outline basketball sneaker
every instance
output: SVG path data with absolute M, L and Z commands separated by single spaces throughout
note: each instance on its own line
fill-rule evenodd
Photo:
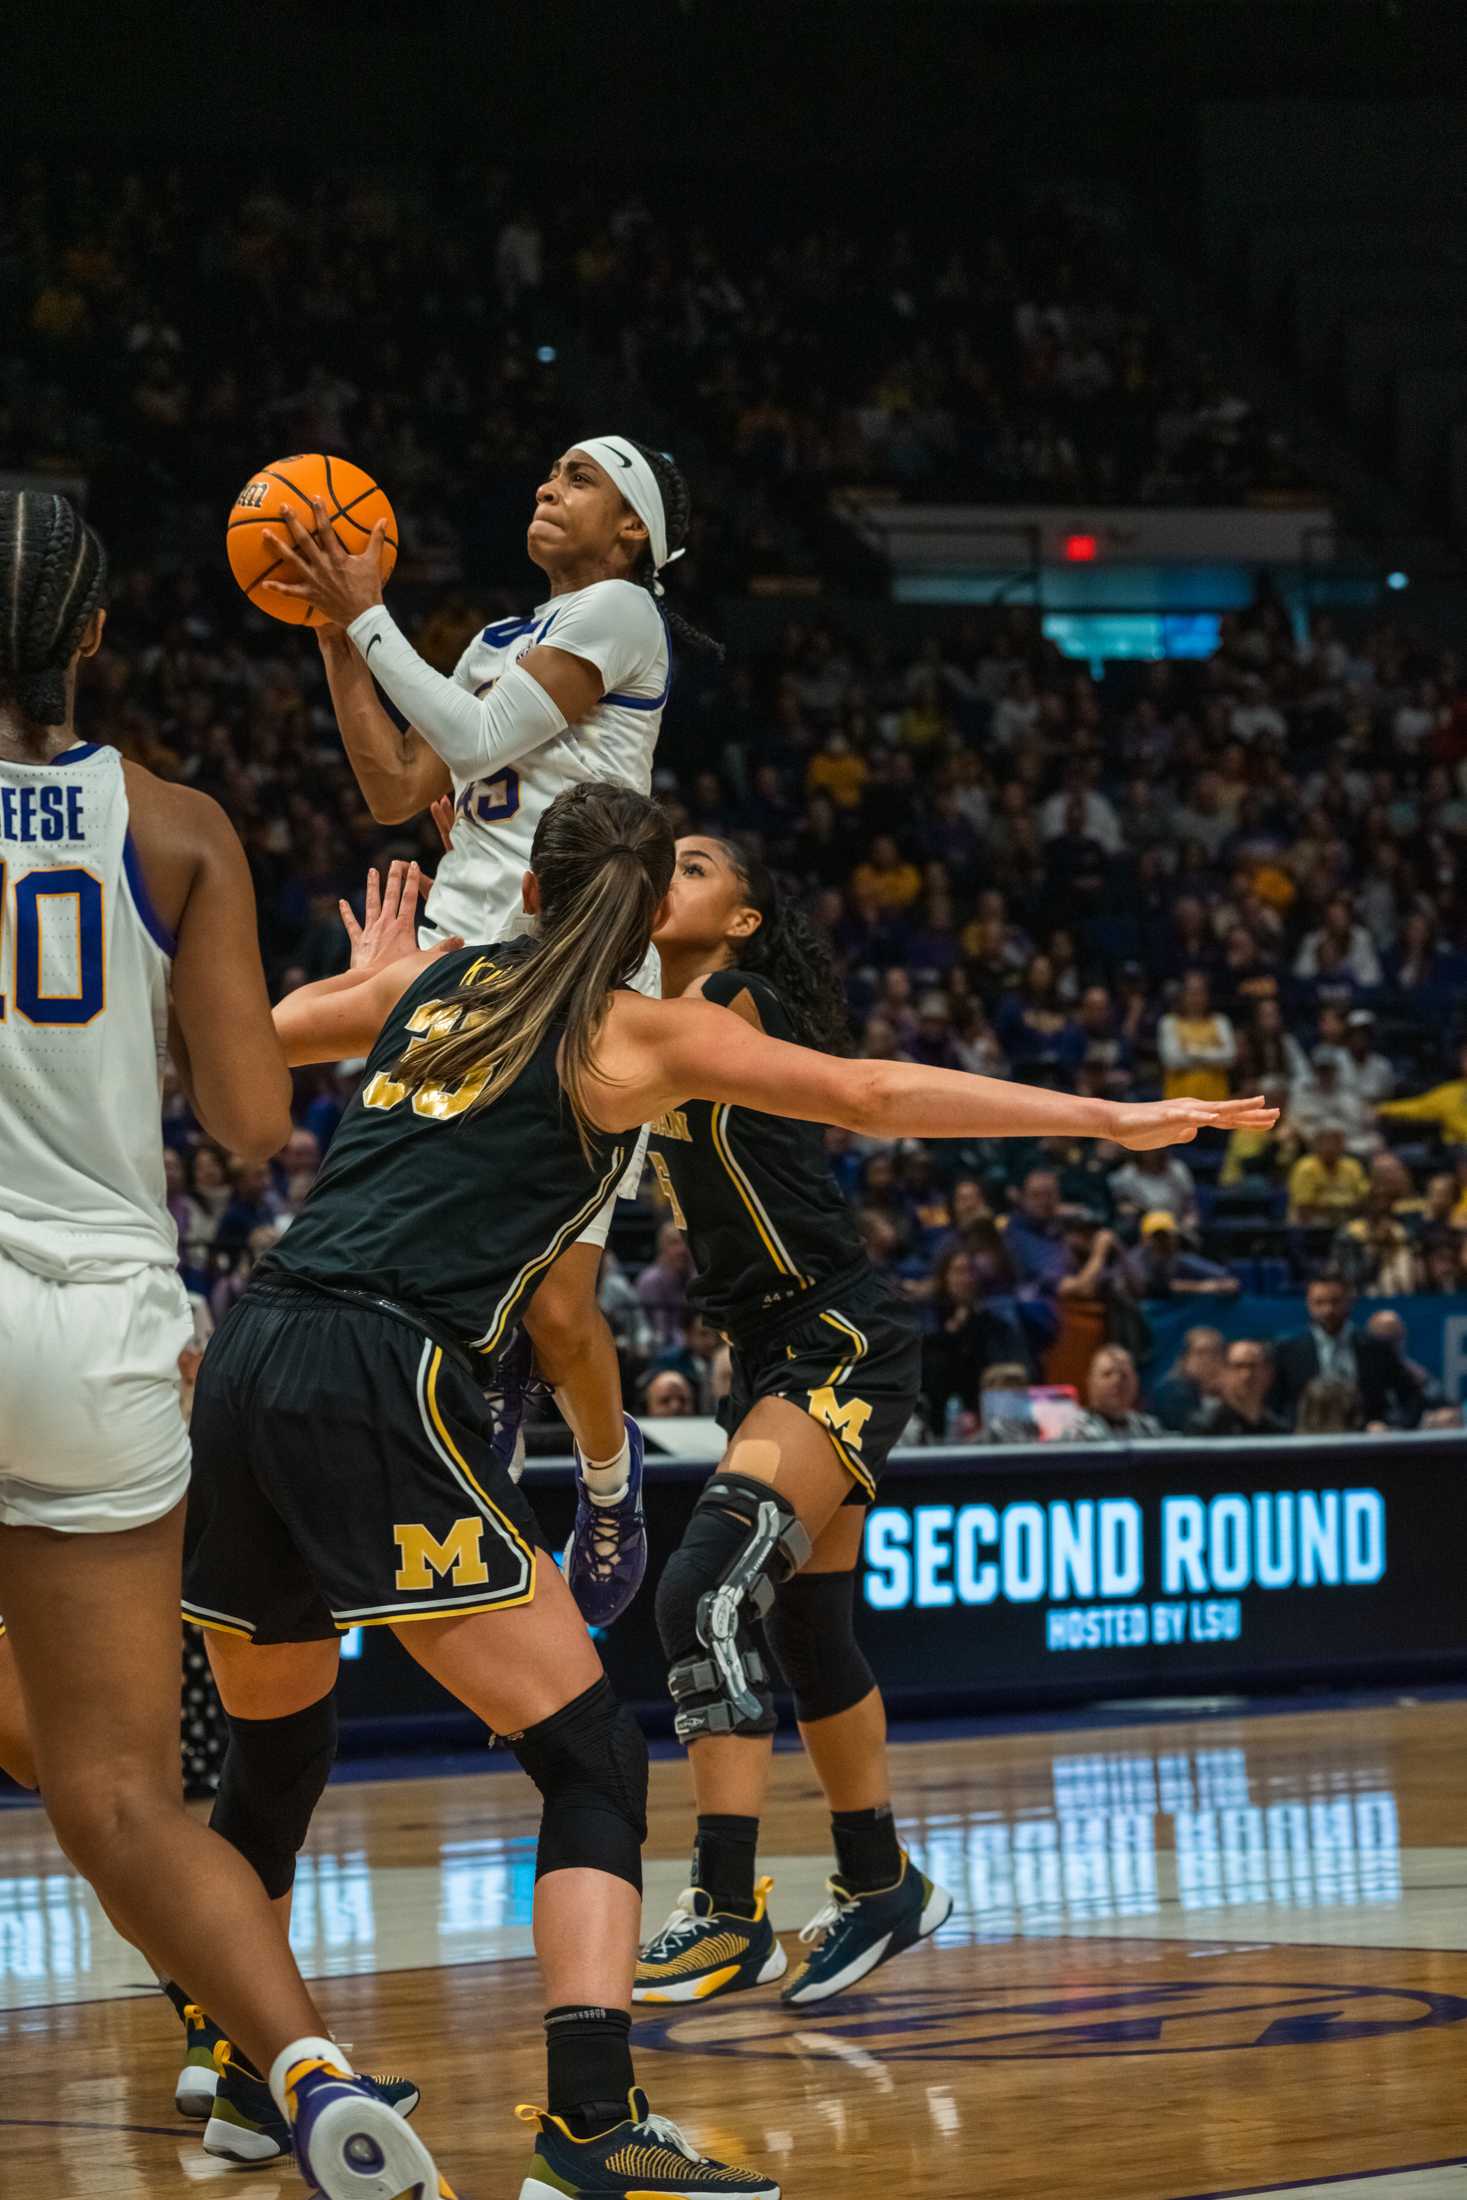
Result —
M 185 2062 L 179 2073 L 175 2090 L 176 2111 L 190 2121 L 204 2121 L 209 2117 L 219 2082 L 219 2071 L 213 2052 L 224 2036 L 198 2005 L 187 2003 L 182 2010 L 186 2041 Z
M 351 2077 L 322 2060 L 308 2059 L 292 2066 L 285 2075 L 284 2090 L 291 2109 L 291 2133 L 299 2167 L 308 2184 L 328 2200 L 455 2200 L 450 2187 L 439 2175 L 428 2149 L 386 2099 L 379 2081 Z
M 773 1982 L 784 1974 L 788 1960 L 766 1913 L 773 1880 L 765 1877 L 756 1883 L 754 1917 L 714 1910 L 711 1896 L 698 1887 L 685 1890 L 663 1928 L 643 1949 L 634 1974 L 633 2000 L 642 2003 L 674 2003 L 705 2000 L 718 1995 Z
M 827 1882 L 830 1899 L 800 1933 L 801 1943 L 814 1946 L 782 1991 L 781 2000 L 788 2005 L 820 2002 L 850 1988 L 886 1962 L 932 1935 L 952 1915 L 953 1899 L 949 1892 L 918 1872 L 904 1852 L 901 1878 L 889 1889 L 863 1894 L 852 1893 L 836 1875 Z
M 221 2043 L 217 2089 L 202 2140 L 204 2152 L 221 2159 L 253 2165 L 292 2154 L 291 2126 L 278 2108 L 266 2080 L 242 2062 L 226 2040 Z M 369 2078 L 359 2080 L 400 2117 L 410 2117 L 420 2102 L 420 2091 L 412 2081 L 401 2077 Z
M 578 2139 L 562 2119 L 534 2106 L 522 2105 L 515 2110 L 520 2121 L 539 2127 L 529 2173 L 520 2189 L 519 2200 L 705 2200 L 705 2196 L 718 2196 L 718 2200 L 779 2200 L 779 2184 L 755 2171 L 723 2164 L 701 2155 L 674 2121 L 651 2113 L 646 2095 L 637 2087 L 628 2094 L 628 2117 L 594 2139 Z
M 577 1446 L 577 1508 L 575 1525 L 565 1553 L 565 1574 L 575 1600 L 587 1624 L 601 1629 L 613 1623 L 631 1605 L 644 1576 L 649 1558 L 642 1499 L 644 1441 L 638 1424 L 628 1415 L 625 1420 L 629 1449 L 629 1476 L 621 1497 L 600 1503 L 592 1495 L 579 1474 L 581 1455 Z

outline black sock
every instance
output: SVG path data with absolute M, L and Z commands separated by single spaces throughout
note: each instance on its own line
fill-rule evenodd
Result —
M 752 1918 L 755 1908 L 754 1882 L 759 1819 L 751 1816 L 699 1814 L 692 1861 L 692 1882 L 710 1895 L 715 1910 Z
M 893 1887 L 901 1876 L 902 1858 L 889 1803 L 864 1810 L 832 1813 L 831 1822 L 839 1876 L 852 1893 L 873 1892 Z
M 630 2047 L 631 2011 L 575 2004 L 551 2009 L 545 2015 L 549 2110 L 563 2119 L 578 2138 L 590 2138 L 613 2127 L 629 2115 L 627 2096 L 635 2082 Z
M 181 1988 L 171 1981 L 160 1978 L 158 1982 L 161 1990 L 170 2003 L 181 2022 L 186 2022 L 186 2009 L 190 2005 L 188 1997 Z

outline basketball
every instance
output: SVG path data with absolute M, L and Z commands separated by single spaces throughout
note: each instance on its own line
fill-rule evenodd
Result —
M 281 593 L 270 581 L 283 561 L 266 536 L 288 537 L 283 514 L 289 506 L 309 532 L 316 524 L 309 499 L 319 498 L 342 545 L 354 554 L 362 551 L 379 519 L 386 522 L 382 571 L 384 582 L 392 573 L 397 557 L 397 526 L 390 500 L 364 470 L 342 458 L 316 453 L 284 457 L 259 469 L 240 490 L 230 511 L 226 535 L 227 556 L 234 578 L 255 606 L 286 624 L 317 624 L 319 615 L 314 605 Z M 295 578 L 288 565 L 280 578 Z

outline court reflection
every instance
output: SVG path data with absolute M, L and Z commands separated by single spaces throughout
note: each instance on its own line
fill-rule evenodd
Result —
M 1256 1905 L 1301 1909 L 1396 1904 L 1403 1896 L 1397 1797 L 1381 1762 L 1302 1763 L 1292 1774 L 1251 1774 L 1246 1746 L 1168 1753 L 1058 1755 L 1052 1762 L 1052 1792 L 1045 1805 L 998 1811 L 935 1812 L 909 1824 L 910 1844 L 922 1867 L 953 1890 L 959 1905 L 941 1937 L 946 1942 L 1054 1935 L 1097 1923 Z

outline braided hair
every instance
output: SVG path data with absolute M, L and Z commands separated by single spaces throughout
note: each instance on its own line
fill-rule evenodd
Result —
M 668 550 L 680 550 L 686 543 L 691 515 L 691 500 L 687 483 L 670 455 L 627 439 L 653 472 L 663 501 Z M 671 632 L 688 647 L 722 662 L 726 653 L 723 645 L 666 606 L 655 585 L 657 578 L 649 545 L 643 552 L 630 578 L 651 591 Z
M 721 840 L 749 905 L 760 912 L 760 926 L 737 947 L 737 967 L 764 977 L 775 987 L 790 1018 L 797 1042 L 825 1053 L 840 1055 L 850 1052 L 850 1035 L 846 999 L 830 939 L 801 908 L 795 887 L 778 881 L 760 857 L 742 842 Z
M 58 726 L 66 722 L 66 673 L 101 599 L 106 579 L 106 555 L 98 538 L 66 496 L 35 491 L 0 491 L 0 707 L 11 704 L 31 725 Z

